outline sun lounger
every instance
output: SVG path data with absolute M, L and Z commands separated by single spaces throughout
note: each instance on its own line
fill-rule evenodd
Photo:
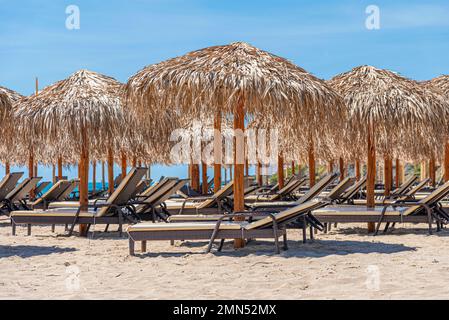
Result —
M 439 202 L 449 195 L 449 182 L 436 190 L 426 198 L 418 202 L 413 202 L 399 201 L 396 203 L 387 205 L 383 207 L 379 206 L 371 209 L 353 205 L 345 205 L 331 206 L 318 210 L 314 212 L 315 217 L 324 223 L 349 223 L 370 222 L 377 223 L 376 234 L 378 233 L 381 223 L 387 223 L 385 232 L 391 223 L 427 223 L 429 227 L 429 233 L 432 234 L 432 225 L 435 221 L 439 230 L 442 224 L 449 221 L 449 217 L 444 211 Z
M 280 249 L 278 238 L 283 237 L 284 249 L 287 249 L 287 238 L 286 227 L 290 222 L 302 219 L 305 221 L 312 217 L 311 212 L 312 211 L 323 206 L 320 202 L 308 202 L 275 214 L 266 212 L 239 213 L 230 215 L 225 215 L 215 223 L 169 223 L 151 224 L 145 223 L 129 226 L 127 231 L 129 236 L 129 247 L 130 255 L 135 255 L 135 242 L 139 241 L 142 242 L 142 252 L 145 252 L 147 247 L 147 241 L 164 241 L 187 240 L 209 240 L 207 252 L 211 251 L 213 244 L 216 239 L 221 239 L 219 250 L 220 251 L 223 245 L 225 239 L 249 239 L 270 238 L 275 240 L 276 253 L 280 253 Z M 259 216 L 263 216 L 263 218 L 251 223 L 245 222 L 225 222 L 222 220 L 231 217 L 245 217 L 248 219 Z M 306 226 L 307 222 L 303 224 Z
M 18 172 L 16 173 L 12 173 L 8 174 L 1 180 L 0 185 L 0 201 L 4 200 L 9 193 L 17 187 L 18 182 L 23 175 L 23 173 L 22 172 Z
M 219 214 L 232 211 L 232 204 L 228 198 L 233 192 L 234 181 L 231 181 L 218 192 L 212 196 L 206 197 L 200 197 L 184 199 L 183 201 L 165 201 L 165 208 L 169 214 L 197 214 L 204 213 L 202 214 L 213 213 L 219 213 Z
M 337 202 L 338 203 L 343 204 L 341 203 L 346 203 L 353 204 L 354 201 L 357 196 L 357 194 L 361 192 L 366 186 L 367 181 L 367 177 L 364 177 L 358 181 L 351 187 L 345 192 L 341 195 Z
M 275 201 L 296 200 L 294 197 L 294 193 L 297 192 L 300 187 L 306 183 L 307 179 L 304 178 L 300 179 L 293 178 L 281 189 L 273 194 L 265 194 L 267 193 L 251 195 L 245 197 L 245 202 L 266 202 Z
M 39 184 L 38 185 L 35 189 L 34 192 L 36 198 L 38 198 L 42 196 L 43 194 L 43 192 L 51 183 L 47 181 L 46 181 Z M 57 182 L 60 181 L 59 179 Z M 63 180 L 65 179 L 60 179 Z
M 3 201 L 5 208 L 8 213 L 14 210 L 26 209 L 26 200 L 30 192 L 35 189 L 37 184 L 43 178 L 39 177 L 32 178 L 27 178 L 23 180 L 20 184 L 7 195 Z
M 105 203 L 99 203 L 89 204 L 88 212 L 81 212 L 81 207 L 75 208 L 62 208 L 47 210 L 21 211 L 13 211 L 10 216 L 12 224 L 12 234 L 16 235 L 16 225 L 28 225 L 28 235 L 31 235 L 31 225 L 71 225 L 68 235 L 70 236 L 76 224 L 85 224 L 89 226 L 99 224 L 107 224 L 105 225 L 115 224 L 119 225 L 119 231 L 121 235 L 123 222 L 127 220 L 133 222 L 135 221 L 131 210 L 124 210 L 129 204 L 129 200 L 137 185 L 147 173 L 147 168 L 133 168 L 108 199 Z
M 66 199 L 62 197 L 65 193 L 67 189 L 71 188 L 73 182 L 65 180 L 61 180 L 56 183 L 46 192 L 39 198 L 34 201 L 29 202 L 25 203 L 28 210 L 41 209 L 47 209 L 49 204 L 52 202 L 60 201 Z

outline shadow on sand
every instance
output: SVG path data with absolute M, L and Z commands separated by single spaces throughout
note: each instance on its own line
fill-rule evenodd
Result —
M 16 256 L 23 258 L 28 258 L 38 256 L 48 255 L 62 253 L 73 252 L 78 250 L 75 248 L 64 248 L 56 247 L 34 246 L 28 246 L 24 245 L 14 246 L 10 246 L 0 245 L 0 259 L 5 258 Z
M 406 246 L 402 244 L 392 244 L 379 242 L 363 241 L 327 240 L 315 240 L 305 244 L 295 241 L 288 241 L 289 250 L 282 251 L 280 255 L 275 255 L 273 242 L 267 241 L 252 241 L 243 249 L 234 250 L 232 241 L 226 241 L 222 252 L 212 251 L 214 255 L 218 256 L 241 257 L 253 255 L 262 256 L 278 256 L 282 258 L 309 258 L 313 257 L 318 258 L 334 255 L 367 254 L 375 253 L 384 254 L 392 254 L 402 252 L 415 251 L 416 248 Z M 151 252 L 151 241 L 148 245 L 149 252 L 145 254 L 141 254 L 137 252 L 137 256 L 142 258 L 149 257 L 179 257 L 189 255 L 203 255 L 208 242 L 185 242 L 178 244 L 177 248 L 185 248 L 186 252 Z M 195 249 L 191 252 L 187 249 Z M 197 249 L 205 249 L 200 251 Z
M 415 235 L 447 237 L 449 236 L 449 229 L 445 228 L 438 232 L 437 232 L 435 224 L 432 230 L 432 235 L 429 235 L 427 225 L 421 225 L 424 227 L 416 227 L 412 228 L 408 226 L 409 227 L 403 227 L 399 224 L 393 228 L 389 228 L 386 233 L 383 232 L 383 228 L 381 228 L 378 235 L 374 237 L 372 234 L 368 234 L 366 228 L 360 227 L 344 227 L 344 224 L 337 229 L 332 229 L 332 233 L 342 235 L 359 235 L 364 236 L 371 237 L 375 240 L 381 240 L 383 236 L 392 236 Z

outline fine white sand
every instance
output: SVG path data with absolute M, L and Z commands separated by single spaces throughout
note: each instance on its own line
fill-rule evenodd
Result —
M 94 240 L 75 237 L 67 238 L 51 233 L 50 227 L 33 227 L 33 236 L 27 237 L 25 228 L 18 227 L 18 236 L 12 237 L 9 220 L 0 219 L 0 299 L 186 299 L 375 299 L 449 299 L 449 230 L 428 237 L 425 225 L 415 226 L 401 225 L 393 233 L 376 237 L 367 235 L 363 225 L 341 225 L 327 234 L 319 234 L 314 242 L 305 245 L 299 242 L 302 234 L 297 230 L 289 230 L 289 250 L 279 255 L 274 254 L 272 241 L 257 241 L 238 251 L 233 250 L 231 243 L 227 243 L 222 253 L 204 254 L 206 242 L 177 243 L 173 248 L 168 242 L 149 242 L 149 254 L 139 257 L 129 257 L 128 252 L 128 242 L 126 238 L 119 239 L 117 233 L 97 233 Z M 56 232 L 63 233 L 62 227 L 57 227 Z

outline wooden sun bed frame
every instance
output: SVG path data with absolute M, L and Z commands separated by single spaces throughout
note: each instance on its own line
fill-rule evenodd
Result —
M 382 223 L 386 223 L 385 233 L 391 224 L 400 223 L 428 223 L 429 234 L 432 234 L 432 225 L 435 221 L 437 226 L 437 231 L 440 231 L 443 224 L 449 222 L 449 216 L 444 210 L 439 202 L 449 195 L 449 182 L 448 182 L 440 187 L 427 197 L 419 202 L 413 202 L 399 201 L 393 204 L 389 204 L 382 207 L 377 207 L 377 209 L 364 209 L 359 206 L 337 206 L 323 209 L 314 213 L 317 218 L 323 223 L 357 223 L 372 222 L 377 224 L 375 235 L 377 235 Z M 391 207 L 394 211 L 387 211 Z M 400 210 L 395 210 L 400 207 Z
M 38 183 L 42 178 L 40 177 L 34 177 L 32 178 L 27 178 L 22 181 L 18 186 L 7 195 L 3 201 L 3 203 L 9 213 L 14 210 L 18 210 L 22 208 L 26 209 L 26 199 L 30 192 L 35 189 L 35 188 Z
M 176 240 L 209 240 L 207 251 L 209 254 L 216 239 L 221 239 L 219 250 L 220 252 L 226 239 L 241 239 L 274 238 L 276 253 L 280 253 L 280 248 L 278 238 L 283 237 L 284 249 L 287 249 L 287 237 L 286 226 L 291 222 L 300 219 L 304 220 L 303 227 L 303 234 L 306 233 L 307 220 L 316 221 L 311 214 L 312 211 L 323 206 L 321 202 L 308 202 L 278 213 L 260 212 L 242 213 L 238 213 L 223 215 L 219 220 L 212 224 L 197 223 L 195 224 L 176 224 L 176 230 L 173 224 L 154 225 L 137 225 L 129 226 L 127 231 L 129 236 L 129 249 L 130 255 L 135 256 L 135 242 L 140 241 L 142 244 L 142 253 L 146 252 L 147 248 L 147 241 L 168 241 L 172 242 Z M 262 216 L 264 218 L 251 223 L 236 223 L 228 224 L 223 222 L 224 219 L 235 218 L 242 218 L 249 219 Z
M 92 224 L 106 224 L 105 233 L 108 229 L 109 225 L 115 224 L 119 225 L 119 233 L 121 237 L 123 222 L 129 219 L 121 210 L 129 205 L 129 199 L 137 185 L 146 173 L 146 168 L 133 168 L 123 180 L 119 186 L 109 198 L 106 203 L 99 204 L 97 203 L 87 205 L 92 211 L 82 214 L 80 206 L 76 209 L 70 208 L 62 208 L 53 210 L 41 211 L 15 211 L 11 212 L 12 235 L 16 235 L 16 225 L 26 224 L 28 228 L 28 235 L 31 235 L 31 225 L 51 225 L 53 230 L 55 225 L 65 225 L 67 230 L 67 226 L 71 225 L 68 236 L 72 235 L 75 225 L 80 224 L 84 224 L 88 225 L 88 231 Z

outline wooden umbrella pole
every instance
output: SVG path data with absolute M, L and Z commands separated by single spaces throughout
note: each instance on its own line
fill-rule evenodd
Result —
M 395 164 L 396 169 L 395 174 L 395 184 L 396 188 L 400 188 L 399 187 L 401 183 L 401 168 L 400 161 L 397 157 L 396 159 Z
M 245 115 L 244 107 L 245 103 L 244 95 L 240 95 L 240 96 L 234 111 L 234 130 L 236 134 L 234 141 L 234 212 L 241 212 L 245 211 L 244 200 L 244 158 L 245 154 L 244 145 Z M 234 243 L 234 248 L 243 248 L 245 244 L 245 239 L 236 239 Z M 237 221 L 246 219 L 236 219 Z
M 135 155 L 132 159 L 132 167 L 135 168 L 137 167 L 137 158 Z
M 356 179 L 358 182 L 361 178 L 361 165 L 360 160 L 356 160 L 355 163 L 355 171 Z
M 328 162 L 327 167 L 327 171 L 328 173 L 332 173 L 333 171 L 333 161 L 331 160 L 329 161 Z
M 346 171 L 345 173 L 345 168 L 344 159 L 342 158 L 340 158 L 339 161 L 340 178 L 340 182 L 344 180 L 345 179 Z
M 445 145 L 444 158 L 444 178 L 445 182 L 448 182 L 449 180 L 449 141 L 447 141 Z
M 80 173 L 79 192 L 80 200 L 79 198 L 80 204 L 80 212 L 88 212 L 88 190 L 89 168 L 89 159 L 88 142 L 89 144 L 87 132 L 83 127 L 82 132 L 82 139 L 80 160 L 79 167 Z M 80 225 L 79 232 L 81 236 L 87 236 L 87 225 Z
M 384 177 L 385 191 L 384 195 L 387 197 L 389 197 L 391 193 L 392 189 L 392 161 L 391 157 L 387 155 L 387 156 L 384 157 Z
M 113 151 L 112 147 L 109 147 L 108 150 L 107 158 L 108 172 L 108 192 L 110 196 L 114 191 L 114 158 Z
M 63 176 L 63 165 L 62 158 L 63 157 L 59 156 L 57 161 L 58 173 L 58 180 L 62 180 Z
M 247 158 L 245 161 L 245 177 L 249 177 L 249 171 L 250 167 L 249 165 L 249 161 Z
M 217 193 L 221 188 L 222 178 L 221 174 L 222 166 L 222 138 L 221 131 L 222 117 L 221 112 L 216 112 L 214 120 L 214 193 Z
M 375 191 L 376 169 L 376 159 L 375 136 L 375 130 L 374 126 L 371 122 L 368 127 L 367 148 L 368 152 L 367 159 L 367 187 L 366 185 L 367 193 L 367 208 L 375 208 Z M 368 223 L 368 232 L 375 232 L 375 223 Z
M 316 181 L 316 169 L 314 145 L 313 139 L 310 139 L 309 152 L 308 150 L 309 166 L 309 178 L 310 188 L 311 188 L 315 185 Z
M 260 188 L 263 184 L 262 177 L 262 165 L 259 161 L 256 168 L 256 173 L 257 183 Z
M 202 193 L 203 195 L 207 195 L 209 193 L 208 186 L 208 180 L 207 171 L 208 167 L 206 163 L 204 162 L 202 162 Z
M 5 164 L 5 175 L 6 175 L 10 174 L 10 164 L 8 160 Z
M 430 185 L 433 187 L 435 187 L 436 183 L 436 171 L 435 156 L 432 155 L 430 158 L 429 163 L 429 177 L 431 181 L 430 180 Z
M 292 161 L 292 176 L 296 174 L 295 161 Z
M 102 191 L 106 190 L 105 189 L 105 162 L 103 161 L 102 160 L 101 167 L 102 173 L 101 171 L 102 179 Z
M 28 160 L 28 166 L 29 174 L 29 178 L 33 178 L 34 176 L 34 155 L 33 150 L 34 149 L 30 148 L 30 152 Z M 35 193 L 33 189 L 30 193 L 30 198 L 33 199 L 35 198 Z
M 127 158 L 126 153 L 122 151 L 121 154 L 121 164 L 122 178 L 124 179 L 126 177 L 127 173 Z
M 92 192 L 95 193 L 96 191 L 96 164 L 97 164 L 95 160 L 93 160 L 92 165 L 92 175 L 93 173 L 92 181 Z
M 285 184 L 284 171 L 284 159 L 282 154 L 280 153 L 278 156 L 278 177 L 279 189 L 280 189 L 284 188 Z
M 191 185 L 192 189 L 198 192 L 201 192 L 200 187 L 200 171 L 199 164 L 192 164 L 191 167 Z

